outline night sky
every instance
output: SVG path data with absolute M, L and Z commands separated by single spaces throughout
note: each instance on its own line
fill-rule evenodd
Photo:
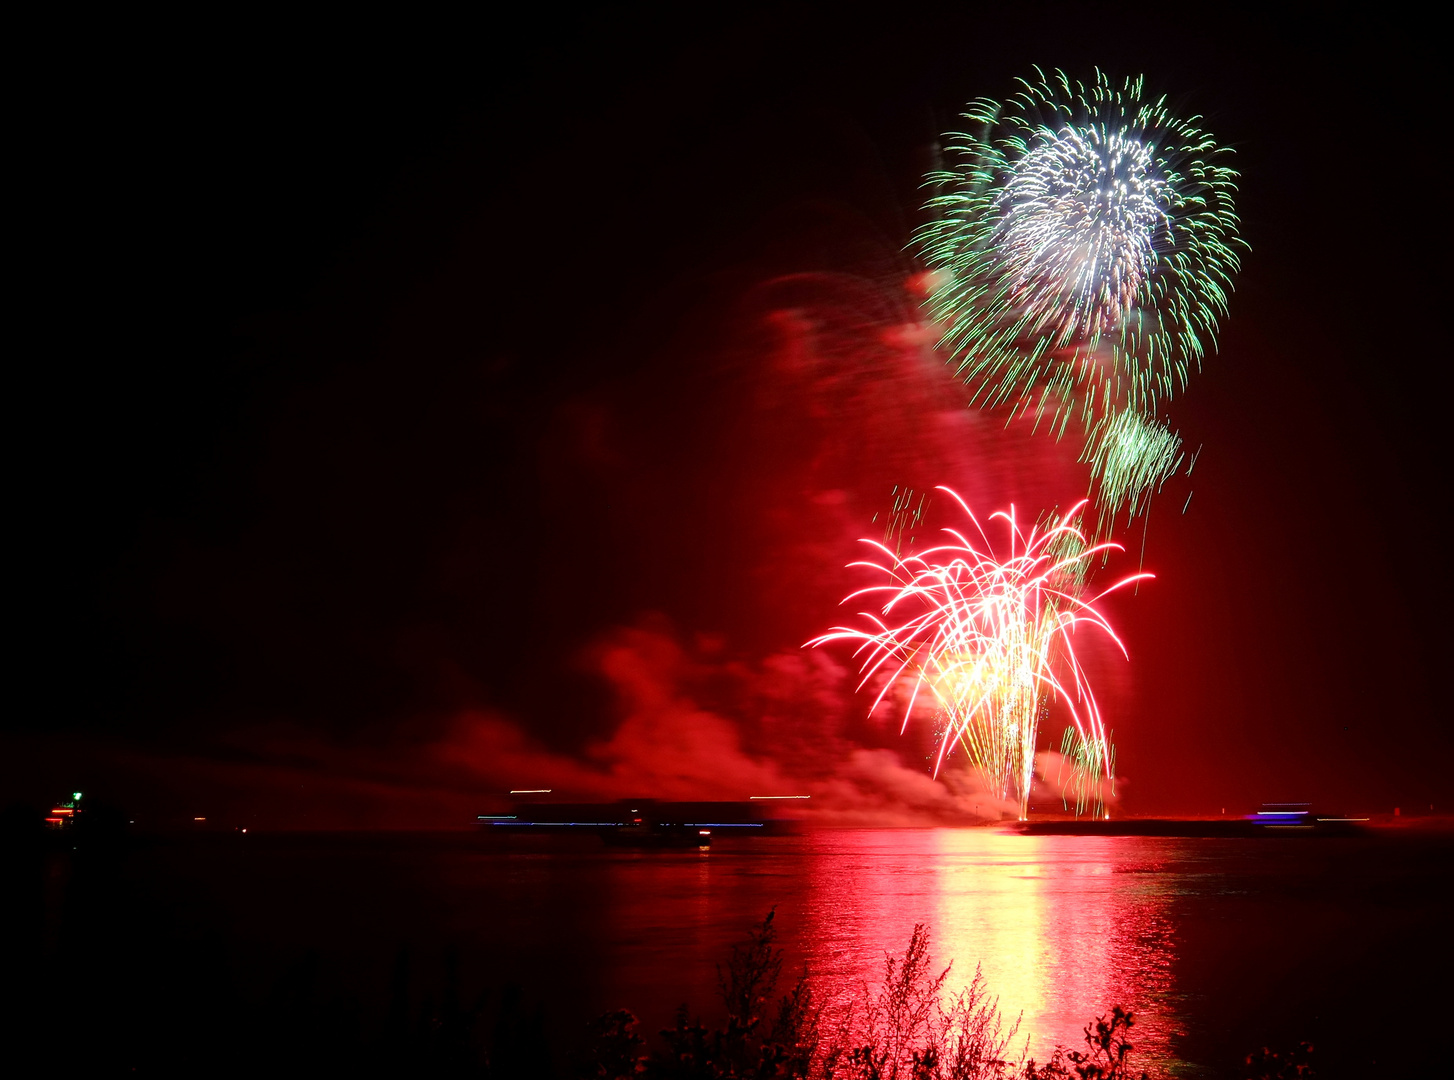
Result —
M 908 247 L 935 141 L 972 96 L 1003 97 L 1031 65 L 1139 74 L 1236 151 L 1246 256 L 1219 350 L 1169 412 L 1198 461 L 1121 540 L 1158 579 L 1110 605 L 1132 660 L 1094 660 L 1130 813 L 1243 811 L 1276 799 L 1383 812 L 1452 804 L 1445 555 L 1448 184 L 1434 29 L 1388 4 L 1358 22 L 1312 8 L 1271 21 L 1218 8 L 887 6 L 681 16 L 636 7 L 582 19 L 553 12 L 466 24 L 96 25 L 44 44 L 49 61 L 19 104 L 21 272 L 11 361 L 18 693 L 3 722 L 6 802 L 84 788 L 156 821 L 206 814 L 277 825 L 458 824 L 510 786 L 551 786 L 573 796 L 745 797 L 763 787 L 812 791 L 839 821 L 957 821 L 964 793 L 926 780 L 926 738 L 865 717 L 838 656 L 798 648 L 837 619 L 855 536 L 874 535 L 894 484 L 955 486 L 983 510 L 1070 502 L 1086 490 L 1074 448 L 964 409 L 962 388 L 913 341 L 915 260 Z

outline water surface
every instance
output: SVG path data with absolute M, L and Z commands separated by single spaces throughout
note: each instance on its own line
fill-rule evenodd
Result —
M 986 829 L 830 831 L 721 841 L 710 851 L 622 851 L 588 838 L 483 840 L 474 834 L 204 837 L 136 846 L 103 876 L 51 860 L 45 945 L 50 971 L 70 962 L 137 1000 L 175 994 L 179 977 L 245 1010 L 292 994 L 349 1014 L 365 1035 L 401 1008 L 418 1009 L 445 992 L 471 997 L 512 985 L 561 1047 L 592 1015 L 627 1006 L 654 1032 L 683 1000 L 710 1020 L 715 1014 L 716 962 L 773 908 L 790 970 L 806 964 L 822 999 L 833 1000 L 878 977 L 885 952 L 902 952 L 916 923 L 928 925 L 937 962 L 953 965 L 949 985 L 962 986 L 978 965 L 1007 1018 L 1018 1018 L 1032 1054 L 1042 1059 L 1056 1043 L 1076 1045 L 1086 1020 L 1118 1003 L 1136 1012 L 1138 1058 L 1177 1076 L 1227 1076 L 1248 1049 L 1312 1040 L 1324 1061 L 1319 1075 L 1394 1075 L 1431 1054 L 1449 1002 L 1451 839 L 1447 834 L 1391 834 L 1349 839 L 1226 840 L 1012 835 Z

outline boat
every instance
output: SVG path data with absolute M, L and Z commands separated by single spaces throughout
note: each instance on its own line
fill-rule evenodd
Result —
M 779 823 L 765 818 L 759 805 L 749 802 L 670 802 L 647 799 L 631 799 L 608 803 L 563 803 L 525 802 L 515 805 L 509 814 L 477 815 L 477 825 L 493 834 L 525 833 L 538 834 L 597 834 L 609 846 L 648 849 L 710 848 L 714 834 L 762 835 Z

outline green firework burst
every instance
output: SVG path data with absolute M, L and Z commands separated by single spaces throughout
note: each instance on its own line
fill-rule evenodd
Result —
M 1229 153 L 1198 127 L 1200 117 L 1178 118 L 1161 98 L 1147 101 L 1142 77 L 1116 86 L 1099 70 L 1089 85 L 1038 69 L 1006 103 L 977 99 L 965 111 L 966 131 L 946 137 L 951 167 L 929 174 L 931 221 L 916 233 L 916 245 L 934 273 L 927 306 L 959 375 L 974 387 L 976 403 L 1031 413 L 1060 436 L 1073 419 L 1081 424 L 1100 493 L 1096 501 L 1105 519 L 1125 506 L 1135 510 L 1170 471 L 1179 440 L 1156 419 L 1160 406 L 1183 387 L 1214 345 L 1239 263 L 1238 221 L 1233 204 L 1237 173 L 1223 162 Z

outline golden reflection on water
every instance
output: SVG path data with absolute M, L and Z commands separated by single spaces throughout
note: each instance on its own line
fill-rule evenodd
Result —
M 963 987 L 978 964 L 1007 1021 L 1021 1016 L 1020 1044 L 1028 1037 L 1031 1055 L 1043 1061 L 1057 1043 L 1079 1047 L 1085 1023 L 1119 1003 L 1138 1014 L 1133 1040 L 1141 1063 L 1170 1058 L 1173 935 L 1166 908 L 1170 893 L 1159 877 L 1156 849 L 1124 843 L 1120 838 L 1029 837 L 983 829 L 938 829 L 819 835 L 812 886 L 810 955 L 813 969 L 836 982 L 833 992 L 846 993 L 861 979 L 878 982 L 885 952 L 902 953 L 915 923 L 928 924 L 936 966 L 954 965 L 945 987 Z

